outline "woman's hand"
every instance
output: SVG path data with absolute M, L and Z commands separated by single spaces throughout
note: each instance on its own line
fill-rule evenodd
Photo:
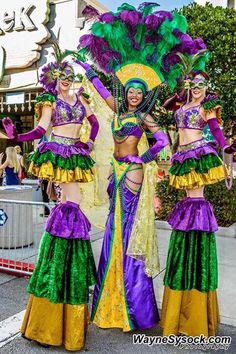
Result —
M 14 140 L 16 139 L 18 135 L 17 132 L 16 128 L 12 121 L 9 117 L 5 117 L 7 118 L 3 118 L 2 123 L 5 130 L 9 139 Z
M 0 164 L 1 164 L 4 154 L 5 153 L 0 153 Z
M 94 142 L 93 142 L 90 140 L 89 140 L 85 143 L 88 148 L 89 153 L 91 153 L 94 147 Z
M 74 59 L 73 58 L 74 62 L 78 64 L 86 71 L 92 68 L 91 67 L 88 63 L 86 63 L 81 61 L 75 58 Z
M 143 163 L 143 161 L 141 157 L 139 156 L 128 155 L 124 157 L 124 161 L 128 163 Z
M 236 140 L 234 140 L 234 141 L 230 146 L 226 146 L 224 149 L 224 152 L 228 154 L 231 154 L 236 153 Z

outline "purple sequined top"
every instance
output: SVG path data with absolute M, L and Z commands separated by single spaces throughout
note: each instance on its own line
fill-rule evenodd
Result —
M 174 116 L 178 128 L 193 129 L 199 130 L 203 130 L 203 129 L 207 123 L 200 114 L 200 109 L 201 105 L 196 105 L 198 106 L 190 107 L 184 110 L 184 106 L 183 106 L 176 111 Z
M 57 98 L 56 103 L 56 107 L 52 114 L 52 125 L 53 127 L 62 125 L 71 124 L 82 124 L 83 120 L 85 116 L 85 108 L 81 102 L 78 95 L 76 95 L 76 101 L 74 105 L 72 105 L 65 101 L 59 98 Z

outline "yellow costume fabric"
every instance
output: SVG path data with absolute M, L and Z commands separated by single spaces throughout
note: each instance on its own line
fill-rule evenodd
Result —
M 208 172 L 203 174 L 197 173 L 193 168 L 191 172 L 186 174 L 182 176 L 178 176 L 171 174 L 170 177 L 170 185 L 175 188 L 180 189 L 197 189 L 202 187 L 206 185 L 214 184 L 220 181 L 224 180 L 225 176 L 223 161 L 222 160 L 222 165 L 217 167 L 214 167 L 208 170 Z
M 85 338 L 88 322 L 88 311 L 87 304 L 78 305 L 60 304 L 53 304 L 44 298 L 39 298 L 31 295 L 29 300 L 21 330 L 22 334 L 27 338 L 37 341 L 41 343 L 46 343 L 55 346 L 59 346 L 64 345 L 66 350 L 71 351 L 77 351 L 83 349 L 85 342 Z
M 122 222 L 120 198 L 120 191 L 117 187 L 116 196 L 116 200 L 114 224 L 114 230 L 115 230 L 109 267 L 106 275 L 106 279 L 99 302 L 93 322 L 98 326 L 102 328 L 114 328 L 112 327 L 122 328 L 124 332 L 131 330 L 126 306 L 124 285 L 123 272 L 122 228 Z M 130 164 L 124 164 L 120 165 L 117 161 L 113 160 L 113 165 L 117 180 L 118 182 L 130 167 Z
M 182 334 L 190 336 L 198 336 L 202 334 L 207 337 L 216 335 L 219 322 L 219 313 L 216 290 L 205 293 L 194 289 L 187 291 L 177 290 L 173 290 L 165 286 L 162 307 L 161 325 L 163 328 L 163 335 L 166 336 L 173 334 L 177 335 Z
M 154 199 L 158 168 L 156 162 L 152 162 L 147 164 L 143 164 L 144 174 L 142 186 L 138 206 L 134 223 L 127 251 L 127 255 L 128 255 L 134 258 L 142 260 L 145 264 L 145 272 L 150 277 L 154 277 L 159 273 L 160 269 L 158 250 L 157 234 L 155 222 Z M 147 140 L 145 135 L 143 135 L 138 146 L 139 154 L 143 154 L 148 148 Z
M 81 183 L 92 182 L 93 178 L 92 170 L 82 170 L 81 168 L 77 167 L 73 170 L 67 170 L 60 168 L 62 167 L 53 168 L 53 164 L 49 161 L 46 163 L 44 163 L 40 166 L 34 164 L 34 162 L 31 162 L 29 167 L 28 172 L 36 176 L 40 179 L 44 179 L 58 183 L 80 182 Z

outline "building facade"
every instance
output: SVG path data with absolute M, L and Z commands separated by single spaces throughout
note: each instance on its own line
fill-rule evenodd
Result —
M 58 40 L 61 49 L 67 49 L 76 50 L 80 36 L 86 32 L 87 23 L 82 13 L 86 5 L 91 5 L 100 13 L 107 11 L 105 7 L 96 0 L 10 0 L 0 2 L 0 119 L 9 115 L 15 123 L 19 132 L 25 132 L 34 127 L 34 102 L 35 98 L 42 90 L 39 80 L 39 76 L 42 68 L 46 63 L 54 60 L 52 46 L 52 40 Z M 6 146 L 13 144 L 5 139 L 0 139 L 0 152 L 4 151 Z M 29 148 L 34 147 L 29 144 Z M 0 120 L 0 128 L 2 127 Z
M 236 9 L 236 1 L 234 0 L 195 0 L 195 2 L 201 5 L 205 5 L 207 1 L 208 2 L 210 3 L 214 6 L 221 6 L 227 8 L 225 7 L 232 8 Z

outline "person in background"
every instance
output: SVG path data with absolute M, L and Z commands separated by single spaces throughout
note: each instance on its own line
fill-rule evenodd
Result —
M 23 161 L 22 150 L 20 146 L 18 145 L 17 144 L 14 148 L 16 152 L 18 161 L 19 161 L 20 166 L 19 179 L 22 181 L 25 177 L 26 179 L 26 173 Z
M 14 148 L 15 147 L 7 147 L 6 150 L 6 159 L 4 163 L 2 163 L 2 158 L 3 160 L 4 153 L 0 153 L 0 171 L 5 170 L 5 185 L 18 185 L 20 184 L 20 180 L 18 174 L 20 173 L 20 169 L 21 169 L 19 161 L 18 161 L 16 152 Z

